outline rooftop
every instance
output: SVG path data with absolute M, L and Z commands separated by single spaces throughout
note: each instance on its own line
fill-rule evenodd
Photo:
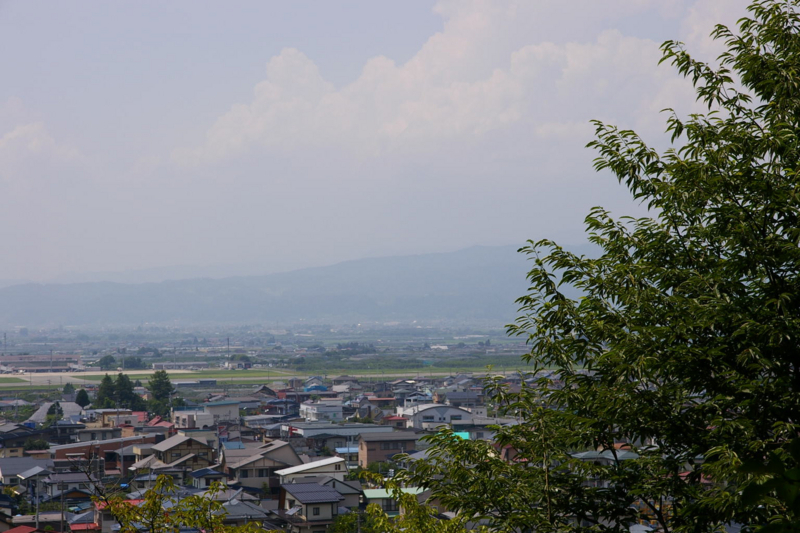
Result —
M 404 440 L 417 440 L 418 436 L 416 432 L 412 431 L 392 431 L 394 432 L 364 434 L 360 435 L 360 440 L 367 442 L 391 441 Z
M 311 462 L 276 471 L 275 473 L 280 476 L 284 476 L 307 471 L 322 467 L 345 462 L 344 458 L 338 457 L 330 457 L 328 458 Z
M 338 502 L 345 499 L 338 491 L 331 487 L 314 483 L 302 483 L 300 484 L 282 484 L 281 488 L 293 496 L 299 502 L 304 504 L 323 503 Z

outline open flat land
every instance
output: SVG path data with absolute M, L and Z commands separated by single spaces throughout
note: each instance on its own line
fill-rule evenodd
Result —
M 106 374 L 113 376 L 120 372 L 116 370 L 103 371 L 93 370 L 84 372 L 50 372 L 17 374 L 12 377 L 0 376 L 0 390 L 23 390 L 30 387 L 60 387 L 67 383 L 75 385 L 97 385 Z M 168 370 L 171 381 L 206 379 L 217 379 L 220 385 L 225 384 L 235 385 L 269 383 L 295 377 L 308 377 L 309 374 L 284 369 L 267 371 L 262 369 L 252 370 L 227 371 L 214 369 L 208 371 Z M 418 375 L 431 376 L 449 375 L 456 370 L 438 368 L 434 371 L 426 370 L 418 372 L 419 369 L 395 370 L 383 372 L 374 370 L 361 372 L 346 371 L 347 374 L 361 378 L 386 379 Z M 155 370 L 137 370 L 125 373 L 133 380 L 147 381 Z M 458 371 L 486 372 L 485 368 L 467 369 L 458 367 Z M 346 372 L 332 369 L 326 375 L 333 376 Z

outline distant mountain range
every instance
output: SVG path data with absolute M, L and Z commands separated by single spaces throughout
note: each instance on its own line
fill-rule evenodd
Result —
M 413 320 L 494 321 L 501 325 L 510 322 L 516 315 L 515 299 L 525 293 L 527 272 L 531 266 L 526 257 L 516 252 L 517 247 L 487 247 L 479 246 L 456 252 L 353 260 L 329 266 L 309 268 L 274 274 L 213 279 L 193 279 L 133 284 L 102 282 L 55 284 L 30 283 L 0 288 L 0 323 L 7 326 L 80 325 L 133 325 L 143 323 L 227 323 L 292 322 L 300 321 L 338 323 L 369 321 Z M 575 248 L 575 252 L 586 253 L 587 246 Z

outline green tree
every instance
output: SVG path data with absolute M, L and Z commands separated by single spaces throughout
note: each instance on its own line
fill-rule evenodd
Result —
M 800 457 L 797 426 L 800 409 L 800 357 L 796 346 L 800 330 L 800 100 L 800 19 L 797 1 L 766 0 L 753 3 L 736 33 L 719 25 L 712 35 L 727 47 L 716 69 L 694 58 L 677 42 L 663 44 L 664 59 L 693 81 L 699 98 L 711 111 L 683 118 L 671 112 L 666 125 L 675 147 L 659 153 L 632 132 L 597 122 L 596 169 L 611 171 L 650 212 L 648 217 L 615 219 L 604 209 L 594 208 L 586 220 L 590 240 L 599 248 L 597 257 L 576 256 L 548 240 L 532 242 L 522 250 L 534 259 L 529 293 L 518 300 L 522 314 L 509 332 L 526 337 L 531 350 L 526 359 L 538 381 L 518 394 L 509 394 L 498 381 L 493 384 L 495 396 L 505 413 L 520 417 L 521 424 L 497 431 L 497 448 L 517 455 L 508 461 L 495 447 L 442 432 L 431 439 L 430 461 L 413 463 L 405 481 L 429 487 L 446 508 L 486 521 L 494 530 L 579 531 L 627 531 L 630 524 L 645 519 L 661 531 L 689 532 L 720 531 L 729 523 L 770 532 L 800 530 Z M 571 299 L 563 293 L 564 283 L 579 288 L 581 299 Z
M 398 508 L 403 511 L 398 517 L 390 517 L 377 503 L 370 504 L 362 511 L 354 511 L 339 516 L 329 528 L 327 533 L 406 533 L 410 532 L 433 533 L 463 533 L 467 531 L 472 531 L 476 533 L 485 533 L 489 531 L 486 527 L 469 524 L 467 516 L 458 516 L 451 519 L 442 519 L 435 508 L 419 501 L 417 495 L 411 492 L 404 491 L 398 484 L 390 481 L 386 486 L 398 503 Z M 372 483 L 383 482 L 378 476 L 366 474 L 362 477 L 370 479 Z
M 94 405 L 95 408 L 113 408 L 116 404 L 116 394 L 114 382 L 110 376 L 106 374 L 101 381 L 95 398 Z
M 118 367 L 117 362 L 113 355 L 106 355 L 98 360 L 95 365 L 100 367 L 103 370 L 108 370 L 113 369 Z
M 68 383 L 64 385 L 62 392 L 65 395 L 74 393 L 75 391 L 75 387 L 71 384 L 73 383 Z
M 114 394 L 117 406 L 121 408 L 136 410 L 142 410 L 146 408 L 145 402 L 139 395 L 134 392 L 134 386 L 127 374 L 119 373 L 114 383 Z
M 149 368 L 149 364 L 140 357 L 136 356 L 132 356 L 124 358 L 124 368 L 127 370 L 138 369 L 142 369 Z
M 85 389 L 81 388 L 76 394 L 75 403 L 84 408 L 89 405 L 91 401 L 87 392 Z
M 181 498 L 177 496 L 178 490 L 170 476 L 159 475 L 154 486 L 144 494 L 142 503 L 135 505 L 120 495 L 104 496 L 102 492 L 95 499 L 105 503 L 110 513 L 119 524 L 121 533 L 141 533 L 142 531 L 150 533 L 176 532 L 184 530 L 204 531 L 218 533 L 256 533 L 264 531 L 256 521 L 240 526 L 224 525 L 225 514 L 223 503 L 214 498 L 223 488 L 221 484 L 215 482 L 206 493 Z M 163 512 L 167 508 L 171 512 Z
M 46 413 L 45 420 L 43 424 L 44 427 L 50 427 L 58 421 L 62 419 L 64 414 L 63 409 L 58 401 L 54 401 L 49 407 Z
M 151 399 L 148 406 L 149 411 L 160 416 L 165 416 L 169 414 L 170 410 L 170 399 L 174 390 L 172 384 L 166 371 L 160 370 L 154 372 L 148 383 L 147 388 L 151 394 Z
M 43 439 L 29 439 L 24 442 L 23 449 L 27 451 L 30 450 L 48 450 L 50 447 L 50 443 Z

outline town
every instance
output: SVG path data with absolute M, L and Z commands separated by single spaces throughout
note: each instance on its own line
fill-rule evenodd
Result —
M 263 529 L 302 533 L 323 531 L 342 514 L 362 512 L 368 504 L 377 504 L 391 517 L 403 511 L 380 480 L 390 480 L 407 460 L 425 456 L 427 446 L 424 437 L 447 427 L 462 439 L 491 441 L 497 426 L 517 424 L 516 419 L 497 416 L 497 405 L 482 387 L 485 374 L 466 373 L 428 377 L 410 371 L 406 377 L 384 380 L 379 376 L 359 377 L 350 375 L 294 377 L 241 385 L 234 392 L 217 389 L 215 379 L 170 382 L 164 364 L 152 363 L 155 370 L 147 384 L 132 387 L 139 406 L 151 406 L 160 392 L 154 384 L 166 380 L 168 409 L 159 414 L 143 409 L 100 407 L 103 383 L 76 387 L 70 383 L 50 394 L 27 419 L 0 425 L 0 476 L 4 489 L 0 502 L 2 529 L 18 533 L 41 531 L 97 531 L 107 533 L 120 528 L 100 496 L 115 492 L 137 505 L 160 476 L 170 476 L 179 496 L 208 495 L 222 504 L 225 524 L 258 523 Z M 0 406 L 11 419 L 21 409 L 32 409 L 31 401 L 5 399 Z M 51 357 L 31 355 L 4 357 L 6 366 L 29 360 L 31 365 Z M 518 391 L 523 381 L 535 377 L 511 372 L 501 380 Z M 416 487 L 402 487 L 426 504 L 430 494 Z M 126 382 L 126 374 L 111 372 L 106 381 Z M 380 475 L 369 482 L 359 475 L 363 470 Z M 117 389 L 115 403 L 132 402 Z M 440 508 L 440 519 L 448 520 L 447 509 Z M 209 491 L 216 481 L 222 489 Z M 54 356 L 59 365 L 67 358 Z
M 343 514 L 363 513 L 369 504 L 376 504 L 391 517 L 404 512 L 386 485 L 412 460 L 425 457 L 426 437 L 446 427 L 462 438 L 491 442 L 496 426 L 518 423 L 500 415 L 483 382 L 490 374 L 499 377 L 513 390 L 519 390 L 523 379 L 534 379 L 518 372 L 525 344 L 505 337 L 499 328 L 402 324 L 370 324 L 334 327 L 296 324 L 286 328 L 165 328 L 149 324 L 135 329 L 15 328 L 4 335 L 3 353 L 0 357 L 0 409 L 5 420 L 0 430 L 1 529 L 24 533 L 36 531 L 116 531 L 121 527 L 106 503 L 110 494 L 140 506 L 144 495 L 165 475 L 174 483 L 176 499 L 198 495 L 218 501 L 225 525 L 258 524 L 267 531 L 323 532 Z M 402 487 L 427 505 L 431 493 L 416 487 Z M 486 369 L 486 361 L 507 362 L 508 368 Z M 447 509 L 439 509 L 438 519 L 448 520 Z M 342 374 L 315 373 L 318 368 Z M 377 475 L 366 480 L 363 472 Z

